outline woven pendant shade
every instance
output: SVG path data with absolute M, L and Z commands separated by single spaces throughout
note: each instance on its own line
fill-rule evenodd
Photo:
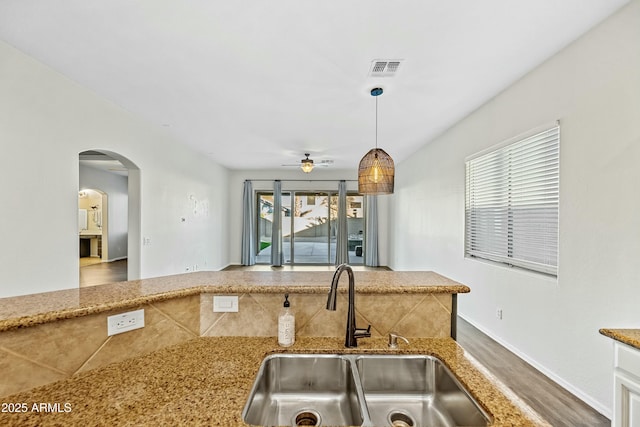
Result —
M 394 190 L 394 174 L 395 170 L 393 160 L 383 149 L 375 148 L 369 151 L 361 160 L 359 164 L 358 177 L 358 190 L 359 194 L 377 195 L 392 194 Z
M 376 99 L 375 106 L 375 148 L 371 149 L 361 160 L 359 164 L 358 177 L 358 193 L 365 195 L 377 195 L 392 194 L 394 191 L 394 177 L 395 169 L 393 159 L 383 150 L 378 148 L 378 98 L 383 92 L 382 88 L 377 87 L 371 90 L 371 95 Z

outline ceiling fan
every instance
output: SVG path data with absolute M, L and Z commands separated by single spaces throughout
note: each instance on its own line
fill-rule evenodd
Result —
M 322 160 L 316 163 L 311 159 L 309 157 L 311 153 L 305 153 L 306 158 L 301 160 L 300 163 L 294 164 L 284 164 L 281 166 L 289 167 L 291 166 L 300 167 L 304 173 L 309 173 L 313 170 L 315 166 L 327 167 L 333 163 L 333 160 Z

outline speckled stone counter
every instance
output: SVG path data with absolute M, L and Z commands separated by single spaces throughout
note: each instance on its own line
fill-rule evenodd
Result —
M 304 294 L 326 293 L 333 275 L 331 271 L 306 272 L 300 271 L 220 271 L 216 272 L 200 272 L 125 282 L 0 299 L 0 332 L 65 319 L 105 312 L 110 310 L 128 308 L 150 303 L 204 293 L 282 293 L 287 292 Z M 470 292 L 468 287 L 433 272 L 363 271 L 355 271 L 355 277 L 358 294 L 439 293 L 457 294 Z M 348 286 L 339 286 L 339 292 L 345 293 Z
M 0 426 L 69 426 L 92 425 L 129 426 L 190 425 L 243 426 L 241 413 L 262 360 L 266 355 L 276 352 L 307 353 L 364 353 L 429 354 L 440 358 L 455 374 L 492 418 L 494 426 L 550 426 L 545 421 L 517 398 L 450 338 L 431 338 L 413 339 L 410 345 L 397 350 L 387 350 L 385 338 L 363 339 L 357 349 L 345 349 L 341 338 L 300 338 L 293 347 L 282 349 L 276 345 L 275 338 L 241 337 L 199 338 L 143 356 L 76 375 L 71 378 L 10 396 L 2 398 L 3 408 L 9 409 L 9 402 L 13 412 L 0 412 Z M 16 412 L 16 407 L 26 412 Z
M 640 349 L 640 329 L 608 329 L 602 328 L 599 332 L 603 335 L 611 338 L 615 340 L 639 349 Z

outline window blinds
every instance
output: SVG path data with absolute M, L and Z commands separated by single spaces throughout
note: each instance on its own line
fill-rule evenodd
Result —
M 555 126 L 470 160 L 466 161 L 465 242 L 465 255 L 503 263 L 557 276 L 558 250 L 559 164 L 559 126 Z

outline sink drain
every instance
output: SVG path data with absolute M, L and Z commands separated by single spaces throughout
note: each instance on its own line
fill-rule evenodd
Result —
M 320 414 L 315 411 L 311 410 L 303 410 L 295 415 L 294 420 L 293 426 L 319 426 L 321 422 Z
M 414 420 L 408 414 L 401 412 L 391 412 L 388 417 L 388 421 L 389 421 L 392 427 L 411 427 L 415 426 Z

